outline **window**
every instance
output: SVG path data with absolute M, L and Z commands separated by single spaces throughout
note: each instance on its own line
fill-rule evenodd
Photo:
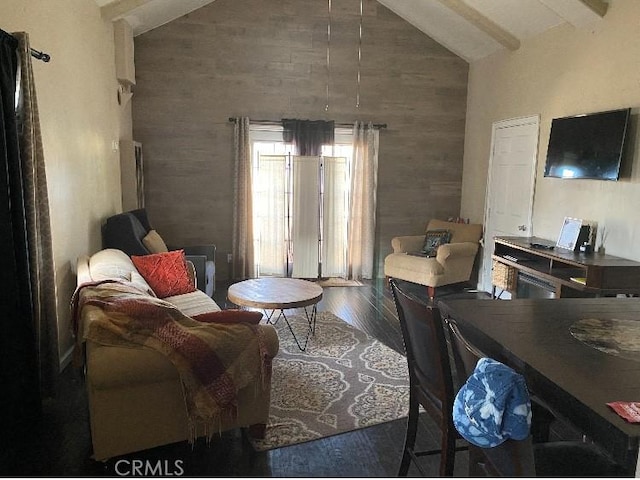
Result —
M 346 266 L 349 184 L 349 171 L 352 154 L 352 135 L 350 129 L 336 129 L 336 144 L 324 146 L 320 157 L 298 156 L 293 154 L 293 145 L 282 142 L 282 127 L 253 125 L 251 129 L 252 143 L 252 161 L 254 254 L 256 261 L 257 276 L 289 276 L 304 278 L 346 276 Z

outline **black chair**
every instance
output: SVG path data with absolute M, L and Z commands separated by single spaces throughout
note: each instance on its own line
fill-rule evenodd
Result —
M 145 209 L 138 209 L 108 217 L 102 228 L 102 236 L 103 248 L 112 248 L 121 250 L 130 256 L 135 255 L 146 255 L 151 253 L 143 241 L 152 229 Z M 211 297 L 215 290 L 215 245 L 210 245 L 178 247 L 169 246 L 170 250 L 184 249 L 186 258 L 194 264 L 196 275 L 197 287 Z
M 448 351 L 443 324 L 436 308 L 411 297 L 399 289 L 395 279 L 391 279 L 390 283 L 402 331 L 408 365 L 410 384 L 410 399 L 408 420 L 403 455 L 398 476 L 407 476 L 412 459 L 422 475 L 427 476 L 416 459 L 421 456 L 440 454 L 439 476 L 453 476 L 455 453 L 467 447 L 456 447 L 456 440 L 461 439 L 453 424 L 452 414 L 454 390 Z M 437 450 L 415 451 L 420 404 L 439 426 L 441 431 L 441 448 Z
M 623 477 L 628 475 L 623 468 L 613 462 L 599 449 L 591 443 L 572 441 L 533 443 L 531 435 L 527 439 L 519 441 L 510 439 L 493 448 L 481 448 L 469 443 L 469 476 L 474 477 L 484 476 L 505 477 L 530 477 L 534 476 L 551 477 Z M 472 374 L 479 359 L 486 356 L 467 340 L 454 320 L 446 317 L 445 321 L 449 330 L 455 364 L 460 375 L 467 378 Z M 532 404 L 534 422 L 536 413 L 535 404 Z

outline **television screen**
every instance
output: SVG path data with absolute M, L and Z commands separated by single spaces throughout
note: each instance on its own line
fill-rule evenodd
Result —
M 589 179 L 618 180 L 625 136 L 630 112 L 629 108 L 617 110 L 562 118 L 553 119 L 549 141 L 544 176 L 562 178 Z

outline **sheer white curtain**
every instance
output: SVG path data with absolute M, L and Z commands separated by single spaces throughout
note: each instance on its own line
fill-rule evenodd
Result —
M 371 279 L 373 275 L 376 207 L 377 177 L 379 134 L 378 130 L 370 123 L 366 125 L 361 122 L 355 122 L 353 132 L 353 155 L 351 171 L 351 182 L 349 208 L 348 246 L 348 278 L 356 280 L 361 279 Z
M 320 197 L 320 156 L 294 156 L 292 160 L 292 179 L 293 185 L 292 196 L 292 245 L 293 261 L 292 278 L 317 278 L 319 265 L 320 211 L 319 201 Z
M 255 277 L 255 267 L 253 237 L 252 185 L 251 150 L 249 126 L 249 117 L 239 117 L 235 119 L 234 132 L 234 194 L 233 205 L 232 274 L 232 279 L 243 279 Z
M 259 155 L 255 166 L 254 191 L 254 247 L 256 254 L 257 276 L 286 276 L 288 227 L 287 222 L 289 215 L 287 204 L 287 197 L 288 193 L 286 171 L 287 155 Z
M 346 277 L 347 228 L 348 210 L 348 194 L 349 188 L 347 159 L 343 157 L 323 157 L 323 164 L 322 225 L 322 277 Z

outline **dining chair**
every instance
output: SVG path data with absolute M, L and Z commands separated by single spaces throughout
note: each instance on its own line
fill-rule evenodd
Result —
M 533 443 L 531 434 L 526 440 L 509 439 L 494 448 L 482 448 L 469 443 L 469 476 L 522 477 L 542 476 L 569 477 L 623 477 L 628 475 L 623 468 L 612 461 L 594 444 L 576 441 L 566 441 Z M 472 374 L 479 359 L 486 356 L 464 336 L 456 322 L 450 318 L 444 318 L 449 330 L 455 364 L 461 376 L 468 378 Z M 535 409 L 533 415 L 535 419 Z
M 401 327 L 408 365 L 410 384 L 409 412 L 403 453 L 398 476 L 406 476 L 412 461 L 423 476 L 428 476 L 417 461 L 420 456 L 440 454 L 439 476 L 453 476 L 455 455 L 456 451 L 466 449 L 466 446 L 457 446 L 455 441 L 461 438 L 454 426 L 452 413 L 454 394 L 454 389 L 444 328 L 437 310 L 434 306 L 426 304 L 410 296 L 399 288 L 395 279 L 391 279 L 390 284 Z M 438 425 L 441 431 L 440 449 L 421 451 L 415 450 L 419 417 L 419 406 L 422 406 Z

